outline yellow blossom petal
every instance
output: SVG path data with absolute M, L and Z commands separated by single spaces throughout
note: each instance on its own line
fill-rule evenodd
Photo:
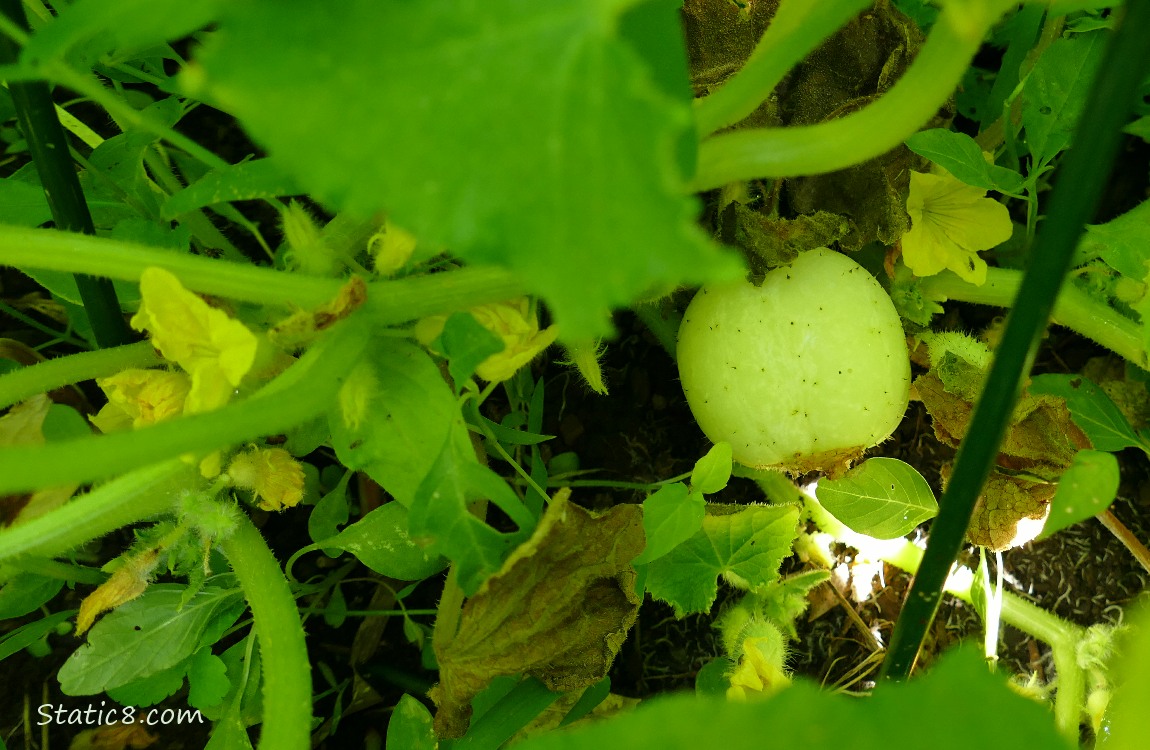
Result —
M 901 244 L 904 262 L 917 276 L 930 276 L 948 268 L 968 282 L 980 285 L 986 281 L 986 264 L 976 253 L 995 247 L 1010 238 L 1013 229 L 1007 209 L 995 200 L 985 197 L 985 191 L 965 184 L 948 174 L 928 174 L 912 172 L 907 207 L 911 220 L 911 229 L 903 236 Z
M 91 421 L 104 433 L 127 428 L 137 428 L 157 423 L 181 414 L 191 387 L 191 381 L 185 373 L 159 370 L 128 369 L 109 377 L 98 379 L 97 383 L 108 397 L 108 402 Z
M 476 376 L 490 382 L 498 382 L 506 380 L 554 342 L 558 333 L 554 325 L 540 332 L 536 316 L 532 313 L 530 302 L 525 296 L 516 299 L 475 307 L 469 311 L 480 324 L 503 340 L 504 350 L 487 358 L 476 368 Z M 436 339 L 442 332 L 447 316 L 437 315 L 422 319 L 415 325 L 415 337 L 426 346 Z
M 302 465 L 283 448 L 257 448 L 237 455 L 228 467 L 228 473 L 234 485 L 252 490 L 258 498 L 258 505 L 261 509 L 278 511 L 296 505 L 302 500 L 305 480 Z
M 147 330 L 153 343 L 167 360 L 175 362 L 191 375 L 191 388 L 184 407 L 188 414 L 205 411 L 224 405 L 256 361 L 259 340 L 248 328 L 222 311 L 211 307 L 201 298 L 185 289 L 174 275 L 160 268 L 148 268 L 143 272 L 140 283 L 142 302 L 130 325 L 137 330 Z

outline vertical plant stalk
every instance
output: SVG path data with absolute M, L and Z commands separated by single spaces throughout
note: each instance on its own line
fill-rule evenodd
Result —
M 1129 0 L 1119 12 L 1119 23 L 1100 66 L 1074 138 L 1074 147 L 1066 151 L 1044 224 L 1030 255 L 1031 259 L 982 394 L 976 406 L 968 433 L 959 448 L 953 477 L 940 504 L 940 513 L 933 523 L 927 547 L 892 636 L 888 655 L 883 665 L 882 679 L 901 680 L 909 675 L 938 606 L 949 571 L 959 551 L 978 496 L 993 463 L 1008 420 L 1017 401 L 1024 375 L 1028 373 L 1083 227 L 1093 216 L 1119 147 L 1122 128 L 1150 62 L 1145 52 L 1145 40 L 1150 34 L 1150 0 Z
M 252 612 L 255 632 L 259 642 L 262 668 L 263 712 L 259 744 L 260 750 L 307 750 L 310 746 L 312 703 L 310 666 L 303 629 L 293 594 L 276 558 L 259 532 L 245 514 L 240 514 L 240 522 L 234 534 L 220 545 L 239 581 Z
M 9 89 L 21 129 L 25 136 L 56 226 L 59 230 L 95 235 L 94 225 L 72 161 L 66 136 L 57 116 L 48 85 L 42 81 L 10 82 Z M 132 341 L 133 337 L 124 319 L 111 280 L 77 273 L 75 280 L 97 343 L 101 347 L 118 346 Z M 0 10 L 15 23 L 26 25 L 21 0 L 0 0 Z M 0 63 L 14 63 L 18 61 L 19 51 L 14 42 L 6 36 L 0 36 Z

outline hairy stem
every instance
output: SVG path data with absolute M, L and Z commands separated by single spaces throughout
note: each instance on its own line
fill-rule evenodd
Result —
M 1122 315 L 1104 303 L 1094 299 L 1073 284 L 1064 284 L 1060 292 L 1051 316 L 1053 322 L 1066 327 L 1096 342 L 1144 369 L 1150 369 L 1150 358 L 1143 346 L 1138 324 Z M 926 297 L 937 301 L 952 300 L 1012 308 L 1022 282 L 1022 271 L 990 267 L 986 282 L 979 287 L 964 281 L 949 271 L 921 279 L 918 283 L 921 293 Z
M 239 581 L 252 612 L 255 632 L 259 641 L 263 679 L 263 712 L 259 746 L 263 750 L 305 750 L 310 747 L 312 708 L 310 665 L 302 626 L 292 591 L 275 557 L 260 533 L 243 514 L 234 534 L 220 545 Z
M 159 251 L 149 247 L 102 238 L 0 225 L 0 265 L 77 272 L 99 272 L 111 278 L 138 281 L 144 269 L 157 266 L 175 274 L 192 291 L 256 303 L 307 308 L 317 306 L 334 298 L 340 287 L 341 281 L 200 257 Z M 525 293 L 523 285 L 513 273 L 495 268 L 467 268 L 449 272 L 368 284 L 367 307 L 375 324 L 384 325 L 400 323 L 428 315 L 460 310 L 484 303 L 508 299 Z
M 38 393 L 43 393 L 63 386 L 113 374 L 127 368 L 153 366 L 161 362 L 150 342 L 145 341 L 127 345 L 55 358 L 19 369 L 0 377 L 0 410 Z

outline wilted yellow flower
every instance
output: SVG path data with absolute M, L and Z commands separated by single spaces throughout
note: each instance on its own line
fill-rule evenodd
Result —
M 489 357 L 480 364 L 476 371 L 477 376 L 489 382 L 498 382 L 506 380 L 554 342 L 558 332 L 554 325 L 540 332 L 537 317 L 532 313 L 529 301 L 525 296 L 512 300 L 475 307 L 469 311 L 480 324 L 501 338 L 504 344 L 504 350 Z M 438 315 L 420 320 L 415 329 L 416 336 L 425 346 L 441 335 L 448 316 Z
M 153 424 L 181 414 L 192 383 L 186 373 L 160 370 L 128 369 L 109 377 L 97 379 L 97 383 L 108 397 L 108 403 L 91 420 L 102 432 L 107 433 L 121 429 L 137 428 Z
M 765 697 L 773 694 L 790 684 L 791 680 L 782 669 L 783 647 L 779 638 L 771 637 L 752 637 L 744 640 L 742 658 L 730 678 L 730 687 L 727 692 L 727 698 L 735 700 L 743 700 L 753 696 Z
M 305 476 L 301 464 L 283 448 L 256 448 L 236 455 L 228 467 L 227 472 L 234 485 L 252 490 L 258 498 L 258 505 L 261 509 L 278 511 L 298 504 L 303 498 Z
M 149 333 L 153 344 L 170 361 L 175 362 L 191 375 L 191 388 L 185 403 L 185 412 L 192 413 L 207 411 L 223 406 L 254 364 L 259 346 L 258 338 L 242 323 L 231 318 L 222 311 L 211 307 L 201 298 L 185 289 L 174 275 L 165 270 L 153 267 L 144 270 L 140 283 L 142 301 L 138 312 L 131 320 L 132 327 Z
M 901 243 L 904 262 L 916 276 L 931 276 L 948 268 L 966 281 L 978 285 L 985 283 L 987 265 L 976 253 L 995 247 L 1010 238 L 1013 227 L 1006 207 L 994 200 L 986 197 L 986 190 L 967 185 L 948 174 L 911 173 L 907 211 L 911 219 L 911 229 L 903 235 Z
M 76 636 L 82 635 L 89 629 L 100 614 L 117 607 L 140 596 L 146 589 L 151 575 L 158 561 L 160 549 L 156 548 L 126 559 L 110 578 L 99 586 L 81 602 L 77 618 Z

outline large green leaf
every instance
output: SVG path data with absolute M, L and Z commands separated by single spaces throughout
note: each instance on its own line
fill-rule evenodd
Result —
M 677 695 L 648 701 L 634 711 L 577 729 L 535 737 L 516 746 L 522 750 L 599 750 L 603 748 L 658 748 L 662 750 L 694 750 L 719 746 L 726 750 L 761 750 L 765 748 L 816 750 L 891 750 L 898 748 L 929 748 L 933 750 L 969 750 L 973 748 L 1027 748 L 1031 750 L 1069 750 L 1074 746 L 1057 733 L 1048 707 L 1012 692 L 1004 676 L 992 674 L 973 649 L 945 656 L 926 676 L 906 683 L 884 683 L 865 700 L 825 691 L 810 683 L 800 681 L 766 701 L 735 702 L 724 699 Z M 1130 721 L 1131 739 L 1145 722 Z M 1142 747 L 1137 738 L 1122 748 Z M 1131 716 L 1145 711 L 1132 705 Z
M 817 490 L 817 499 L 833 516 L 855 532 L 882 539 L 892 539 L 905 535 L 920 523 L 937 515 L 938 505 L 927 482 L 914 468 L 897 459 L 878 457 L 868 460 L 851 470 L 842 478 L 835 480 L 820 480 Z
M 1057 490 L 1051 502 L 1050 512 L 1042 531 L 1038 538 L 1042 539 L 1050 536 L 1058 531 L 1105 511 L 1116 498 L 1120 479 L 1118 462 L 1114 455 L 1099 451 L 1084 450 L 1076 454 L 1072 464 L 1059 480 Z
M 705 238 L 694 224 L 698 204 L 684 195 L 681 143 L 694 136 L 689 101 L 668 95 L 666 81 L 653 82 L 648 56 L 619 35 L 620 18 L 634 0 L 574 0 L 556 4 L 519 0 L 428 0 L 421 2 L 256 0 L 228 5 L 216 34 L 198 55 L 199 66 L 183 79 L 190 90 L 231 112 L 304 187 L 334 207 L 368 215 L 381 209 L 424 240 L 441 244 L 470 259 L 514 267 L 549 303 L 572 341 L 608 329 L 605 307 L 623 304 L 664 283 L 696 282 L 737 273 L 738 263 Z M 660 43 L 673 49 L 684 44 L 675 24 L 667 24 Z
M 318 541 L 318 545 L 326 550 L 340 549 L 352 554 L 372 570 L 383 575 L 401 580 L 421 580 L 445 568 L 448 562 L 437 555 L 428 554 L 424 548 L 412 541 L 409 533 L 408 510 L 399 502 L 391 502 L 377 508 L 332 538 Z
M 1086 232 L 1080 243 L 1079 252 L 1090 257 L 1098 255 L 1112 268 L 1136 282 L 1144 280 L 1150 272 L 1148 265 L 1150 261 L 1150 200 L 1142 202 L 1129 211 L 1103 224 L 1086 226 Z
M 706 504 L 702 492 L 691 491 L 679 481 L 661 488 L 646 498 L 643 503 L 643 525 L 646 538 L 646 547 L 635 561 L 635 565 L 646 564 L 663 556 L 698 532 L 704 520 Z
M 776 580 L 780 563 L 791 552 L 791 544 L 797 533 L 798 509 L 790 506 L 751 506 L 730 515 L 714 515 L 704 518 L 702 528 L 692 537 L 650 564 L 646 587 L 653 597 L 669 603 L 680 617 L 688 613 L 707 611 L 714 602 L 718 593 L 717 577 L 721 576 L 739 588 L 755 589 Z
M 69 695 L 91 695 L 122 687 L 169 670 L 186 661 L 202 646 L 212 644 L 238 618 L 243 608 L 242 594 L 231 574 L 210 579 L 199 592 L 180 608 L 185 587 L 173 584 L 154 584 L 138 598 L 123 605 L 103 618 L 89 631 L 88 640 L 60 667 L 59 676 L 62 691 Z
M 1085 105 L 1087 95 L 1096 83 L 1094 73 L 1099 64 L 1107 32 L 1100 30 L 1056 40 L 1040 57 L 1023 88 L 1022 118 L 1032 159 L 1036 165 L 1049 162 L 1057 153 L 1069 146 L 1071 133 Z
M 906 145 L 913 151 L 949 171 L 954 177 L 971 186 L 1013 194 L 1019 194 L 1024 186 L 1022 176 L 1015 171 L 988 163 L 984 158 L 981 148 L 970 136 L 945 129 L 937 128 L 918 132 L 906 141 Z
M 329 414 L 333 445 L 341 462 L 350 469 L 363 470 L 402 504 L 410 505 L 418 487 L 431 468 L 448 437 L 457 445 L 470 447 L 467 432 L 453 394 L 435 364 L 422 349 L 399 339 L 381 338 L 376 341 L 350 377 L 340 400 L 346 406 Z
M 1103 451 L 1117 451 L 1129 447 L 1144 447 L 1134 430 L 1115 404 L 1101 388 L 1086 378 L 1074 375 L 1050 373 L 1034 377 L 1028 387 L 1030 394 L 1052 394 L 1065 399 L 1073 421 L 1086 435 L 1095 449 Z

